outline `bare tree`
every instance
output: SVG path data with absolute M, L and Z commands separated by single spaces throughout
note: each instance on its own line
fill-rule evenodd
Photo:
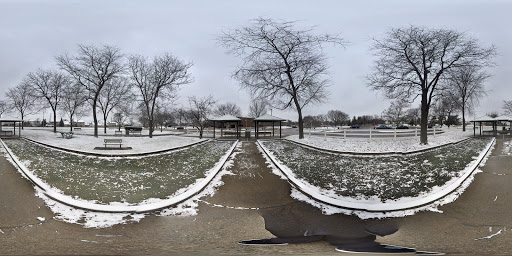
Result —
M 84 87 L 78 84 L 68 84 L 62 89 L 61 102 L 61 108 L 64 113 L 69 117 L 70 123 L 70 131 L 74 130 L 73 129 L 74 119 L 79 119 L 86 111 L 86 105 L 88 98 L 87 92 Z
M 107 82 L 101 92 L 98 98 L 98 104 L 99 108 L 103 115 L 104 125 L 104 133 L 107 134 L 107 124 L 108 116 L 114 108 L 124 105 L 128 105 L 132 101 L 134 100 L 134 96 L 131 90 L 131 87 L 128 81 L 125 77 L 116 77 Z
M 170 111 L 167 108 L 158 106 L 155 112 L 155 117 L 154 121 L 156 126 L 160 127 L 160 132 L 163 132 L 163 128 L 173 124 L 175 121 L 175 115 Z
M 411 108 L 406 111 L 405 118 L 409 123 L 410 124 L 415 126 L 416 125 L 420 122 L 420 118 L 421 114 L 420 108 Z
M 488 112 L 486 115 L 492 118 L 495 118 L 499 116 L 498 112 L 496 111 L 490 111 L 492 112 Z
M 334 126 L 340 126 L 346 123 L 350 120 L 350 116 L 346 113 L 342 111 L 338 110 L 330 110 L 329 112 L 328 110 L 327 116 L 328 120 L 330 120 Z
M 235 103 L 227 102 L 229 103 L 219 104 L 217 107 L 214 112 L 214 114 L 219 116 L 228 115 L 232 115 L 236 117 L 238 117 L 242 115 L 242 112 L 240 107 Z
M 390 121 L 398 126 L 401 122 L 405 121 L 406 113 L 406 109 L 411 105 L 407 102 L 399 99 L 398 100 L 392 101 L 389 107 L 389 108 L 384 111 L 383 116 Z
M 261 116 L 267 113 L 269 104 L 268 103 L 268 102 L 263 99 L 253 99 L 251 102 L 250 106 L 249 104 L 249 116 L 253 118 L 256 118 Z
M 36 72 L 32 72 L 28 74 L 24 80 L 25 83 L 29 85 L 33 88 L 33 93 L 36 100 L 42 99 L 41 100 L 50 107 L 53 113 L 53 119 L 56 120 L 58 106 L 61 102 L 62 91 L 64 87 L 68 85 L 70 81 L 65 75 L 57 71 L 47 69 L 49 70 L 38 69 Z M 54 124 L 54 133 L 56 133 L 58 128 Z
M 437 116 L 438 121 L 441 126 L 443 125 L 445 121 L 447 121 L 458 108 L 457 102 L 450 97 L 448 97 L 444 96 L 433 105 L 433 112 L 435 116 Z
M 198 129 L 200 138 L 204 137 L 203 136 L 203 132 L 209 123 L 210 117 L 213 111 L 213 108 L 216 102 L 212 96 L 200 97 L 193 96 L 189 98 L 190 109 L 186 115 L 188 120 L 194 127 Z
M 0 119 L 4 113 L 7 112 L 9 107 L 7 102 L 3 100 L 0 100 Z
M 114 114 L 112 118 L 113 122 L 117 123 L 118 129 L 119 132 L 124 123 L 128 122 L 133 111 L 133 102 L 126 102 L 126 104 L 119 105 L 114 108 Z
M 244 62 L 234 73 L 234 77 L 240 82 L 242 87 L 250 90 L 252 95 L 262 99 L 267 99 L 275 107 L 281 109 L 295 109 L 298 115 L 299 133 L 299 138 L 304 138 L 302 109 L 309 104 L 324 102 L 327 97 L 326 89 L 329 83 L 327 78 L 328 68 L 325 55 L 322 50 L 322 45 L 327 42 L 336 45 L 343 45 L 344 41 L 340 37 L 329 35 L 312 35 L 312 28 L 302 30 L 295 28 L 295 22 L 277 21 L 270 19 L 259 18 L 253 21 L 252 25 L 225 32 L 218 38 L 219 42 L 229 50 L 229 52 L 243 58 Z
M 463 131 L 466 131 L 466 124 L 465 113 L 471 114 L 474 108 L 474 107 L 478 105 L 480 98 L 486 95 L 484 84 L 485 80 L 491 76 L 484 71 L 478 69 L 478 67 L 470 66 L 465 66 L 460 68 L 454 69 L 449 71 L 448 84 L 448 94 L 450 98 L 456 105 L 462 113 L 462 117 Z
M 503 103 L 503 109 L 505 110 L 505 114 L 508 115 L 512 115 L 512 100 L 504 100 Z
M 153 122 L 155 110 L 158 102 L 162 98 L 171 99 L 175 97 L 178 86 L 191 83 L 193 79 L 189 71 L 193 64 L 184 62 L 180 60 L 176 57 L 168 53 L 154 57 L 152 63 L 142 56 L 131 56 L 129 59 L 129 68 L 132 81 L 139 91 L 139 96 L 145 107 L 145 110 L 148 116 L 149 128 L 149 136 L 151 139 L 154 128 Z
M 29 114 L 34 110 L 35 104 L 34 99 L 32 93 L 32 88 L 28 83 L 22 82 L 17 86 L 8 90 L 6 94 L 9 100 L 10 106 L 15 109 L 19 112 L 22 120 L 24 120 L 25 116 Z
M 422 27 L 411 26 L 406 28 L 391 29 L 385 38 L 381 40 L 374 39 L 374 49 L 378 58 L 375 64 L 373 73 L 368 75 L 369 87 L 375 90 L 381 90 L 389 98 L 403 98 L 407 99 L 421 97 L 421 123 L 420 144 L 427 144 L 427 130 L 429 110 L 433 100 L 438 92 L 438 82 L 445 77 L 447 72 L 451 69 L 468 66 L 481 67 L 493 66 L 491 60 L 497 54 L 494 46 L 486 48 L 480 47 L 477 39 L 469 38 L 463 33 L 452 30 L 442 29 L 430 29 Z
M 124 71 L 125 67 L 122 61 L 123 56 L 117 47 L 105 45 L 100 48 L 93 45 L 78 45 L 78 51 L 76 56 L 63 55 L 56 57 L 57 63 L 59 67 L 69 73 L 79 85 L 83 86 L 88 91 L 89 97 L 92 107 L 94 126 L 94 136 L 98 138 L 98 121 L 96 111 L 99 97 L 103 87 L 113 79 L 121 75 Z

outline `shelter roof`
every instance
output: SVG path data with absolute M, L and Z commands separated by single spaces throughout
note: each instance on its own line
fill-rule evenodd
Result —
M 241 119 L 232 115 L 226 115 L 222 116 L 209 119 L 211 120 L 209 121 L 241 121 Z
M 480 117 L 470 121 L 471 122 L 494 122 L 498 120 L 495 118 L 493 118 L 489 116 L 484 116 Z
M 497 121 L 510 121 L 508 122 L 512 121 L 512 117 L 506 116 L 499 116 L 495 118 Z
M 258 117 L 253 120 L 258 121 L 286 121 L 288 120 L 284 119 L 270 115 L 266 114 L 265 115 Z

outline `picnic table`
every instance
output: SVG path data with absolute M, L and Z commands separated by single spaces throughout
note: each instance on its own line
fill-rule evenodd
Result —
M 140 137 L 141 135 L 142 127 L 135 127 L 131 126 L 127 126 L 125 127 L 126 135 L 129 136 L 131 132 L 131 134 L 139 133 L 138 134 Z
M 73 132 L 71 131 L 69 132 L 60 132 L 60 133 L 62 137 L 62 138 L 71 139 L 73 136 Z

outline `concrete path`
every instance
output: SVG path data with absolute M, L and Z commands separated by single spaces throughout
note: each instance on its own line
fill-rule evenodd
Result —
M 253 142 L 242 143 L 241 152 L 236 155 L 234 164 L 230 169 L 234 175 L 223 176 L 224 183 L 213 197 L 201 198 L 198 216 L 148 216 L 139 223 L 120 225 L 105 229 L 86 229 L 81 226 L 52 220 L 53 214 L 35 194 L 32 185 L 20 175 L 4 157 L 0 158 L 0 254 L 223 254 L 301 254 L 340 255 L 331 244 L 342 246 L 357 241 L 372 241 L 376 234 L 378 241 L 395 245 L 414 247 L 421 250 L 466 254 L 512 254 L 512 246 L 510 242 L 512 205 L 508 203 L 511 194 L 512 156 L 500 156 L 502 141 L 498 141 L 497 147 L 481 173 L 476 175 L 476 179 L 458 200 L 441 208 L 445 213 L 423 212 L 409 217 L 392 219 L 363 221 L 353 216 L 338 215 L 324 216 L 318 209 L 289 197 L 290 187 L 286 181 L 273 174 Z M 305 236 L 322 241 L 318 242 L 275 246 L 250 246 L 237 244 L 240 240 L 271 238 L 277 236 L 286 238 L 290 241 L 300 242 L 297 238 Z M 501 233 L 490 238 L 476 239 L 496 234 L 501 229 Z M 36 217 L 44 217 L 45 221 L 39 221 Z

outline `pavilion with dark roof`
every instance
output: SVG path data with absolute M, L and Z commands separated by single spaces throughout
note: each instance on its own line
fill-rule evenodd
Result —
M 282 128 L 282 122 L 287 120 L 281 118 L 266 114 L 266 115 L 261 116 L 254 119 L 255 127 L 255 135 L 257 140 L 259 136 L 259 134 L 270 134 L 271 136 L 275 136 L 274 132 L 276 132 L 274 128 L 276 123 L 279 123 L 279 135 L 280 139 L 282 136 L 282 132 L 281 134 Z M 272 123 L 272 130 L 271 132 L 265 131 L 260 131 L 259 124 L 262 123 Z
M 512 118 L 507 116 L 500 116 L 495 118 L 488 116 L 483 116 L 470 121 L 471 122 L 473 123 L 474 136 L 476 136 L 476 123 L 479 123 L 479 134 L 480 136 L 485 135 L 486 132 L 490 132 L 493 136 L 497 136 L 498 130 L 498 123 L 501 122 L 508 122 L 510 126 L 508 132 L 504 132 L 506 133 L 510 133 L 511 136 L 512 134 Z M 492 126 L 492 130 L 488 131 L 483 131 L 482 128 L 482 123 L 491 123 Z
M 237 140 L 240 136 L 240 133 L 241 119 L 232 115 L 225 115 L 223 116 L 222 116 L 210 119 L 213 123 L 214 130 L 213 132 L 213 136 L 215 139 L 215 133 L 216 123 L 219 122 L 221 123 L 221 137 L 225 136 L 226 135 L 236 135 Z M 226 131 L 222 131 L 225 124 L 233 124 L 231 123 L 235 123 L 235 127 L 236 131 L 232 131 L 230 130 Z
M 20 119 L 0 119 L 0 137 L 16 137 L 16 124 L 18 124 L 18 137 L 21 137 L 21 129 L 24 121 Z M 3 130 L 3 123 L 13 123 L 13 129 Z

